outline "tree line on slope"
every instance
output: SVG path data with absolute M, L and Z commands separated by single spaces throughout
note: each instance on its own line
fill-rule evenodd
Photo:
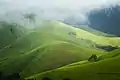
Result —
M 19 73 L 14 73 L 10 75 L 6 75 L 1 72 L 0 73 L 0 80 L 25 80 L 21 78 L 20 77 Z

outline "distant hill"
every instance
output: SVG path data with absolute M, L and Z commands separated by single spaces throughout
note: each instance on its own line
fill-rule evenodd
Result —
M 72 26 L 77 28 L 82 29 L 96 35 L 101 36 L 111 37 L 115 37 L 115 35 L 105 33 L 101 31 L 94 29 L 90 27 L 86 24 L 82 25 L 82 24 L 78 25 L 72 25 Z
M 88 23 L 83 23 L 79 22 L 79 19 L 78 21 L 70 20 L 71 21 L 67 20 L 63 20 L 65 21 L 59 21 L 64 23 L 70 25 L 76 28 L 82 29 L 89 32 L 99 36 L 106 36 L 110 37 L 114 37 L 117 36 L 113 34 L 109 34 L 99 30 L 93 28 L 88 25 Z M 72 23 L 70 22 L 73 21 Z
M 97 9 L 95 9 L 93 10 L 88 13 L 89 26 L 94 29 L 101 31 L 105 33 L 112 34 L 118 36 L 120 36 L 120 30 L 119 32 L 120 28 L 120 5 L 113 5 L 105 8 Z

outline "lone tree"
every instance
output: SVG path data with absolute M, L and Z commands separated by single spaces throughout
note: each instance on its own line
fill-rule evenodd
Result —
M 11 27 L 10 31 L 12 32 L 13 30 Z
M 97 56 L 94 54 L 93 54 L 89 57 L 88 61 L 94 62 L 98 61 Z
M 41 80 L 53 80 L 48 77 L 45 77 Z
M 18 38 L 18 34 L 17 36 L 15 31 L 17 31 L 12 28 L 10 28 L 10 30 L 11 34 L 15 36 L 17 38 Z

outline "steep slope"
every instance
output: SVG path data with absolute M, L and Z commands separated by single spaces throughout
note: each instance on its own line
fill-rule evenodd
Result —
M 107 54 L 104 54 L 98 57 L 99 60 L 102 60 L 115 57 L 118 56 L 120 56 L 120 49 L 118 49 L 113 51 L 112 51 Z
M 100 36 L 113 37 L 115 37 L 115 35 L 105 33 L 98 30 L 92 28 L 87 25 L 76 25 L 76 27 L 84 30 L 94 34 Z
M 50 22 L 49 24 L 47 21 L 47 24 L 44 23 L 43 27 L 38 28 L 40 29 L 34 30 L 32 31 L 22 37 L 9 47 L 1 50 L 0 59 L 1 57 L 1 63 L 0 71 L 5 72 L 13 73 L 14 72 L 21 72 L 21 76 L 25 77 L 26 76 L 30 76 L 37 73 L 52 69 L 74 62 L 82 60 L 89 59 L 87 58 L 93 54 L 95 54 L 99 55 L 105 52 L 103 51 L 99 51 L 93 48 L 93 49 L 87 46 L 83 46 L 82 48 L 80 41 L 79 44 L 77 43 L 75 37 L 71 37 L 74 39 L 71 39 L 68 34 L 69 32 L 74 31 L 72 28 L 68 27 L 63 27 L 58 23 L 54 23 L 54 24 Z M 31 57 L 31 55 L 35 56 L 36 57 Z M 57 61 L 55 61 L 53 63 L 53 59 Z M 62 33 L 59 31 L 60 29 L 62 32 Z M 24 67 L 19 67 L 21 65 Z M 30 54 L 27 53 L 31 52 L 30 53 Z M 25 56 L 22 56 L 23 55 Z
M 32 76 L 28 78 L 26 78 L 26 80 L 28 79 L 32 79 L 41 80 L 45 77 L 47 77 L 53 80 L 69 79 L 72 80 L 81 80 L 79 79 L 86 80 L 117 80 L 117 79 L 119 80 L 120 78 L 120 73 L 119 75 L 120 69 L 120 64 L 119 66 L 120 57 L 118 57 L 120 56 L 109 59 L 104 60 L 96 62 L 92 62 L 85 64 L 66 67 L 62 67 L 54 70 L 49 71 L 39 74 Z
M 40 54 L 36 56 L 38 57 L 31 61 L 31 63 L 21 72 L 21 76 L 26 77 L 26 76 L 30 76 L 37 73 L 42 72 L 53 69 L 63 66 L 67 64 L 73 63 L 74 62 L 88 59 L 91 55 L 91 53 L 94 54 L 98 55 L 102 54 L 102 52 L 89 49 L 77 46 L 78 45 L 74 45 L 69 43 L 60 43 L 56 44 L 48 46 L 45 49 L 45 51 L 42 55 Z
M 74 41 L 74 42 L 78 42 L 79 44 L 79 40 L 82 39 L 87 40 L 94 43 L 104 45 L 108 45 L 119 46 L 120 42 L 120 38 L 118 37 L 108 37 L 95 35 L 87 31 L 81 29 L 75 28 L 73 27 L 60 22 L 50 21 L 46 22 L 48 21 L 45 21 L 42 26 L 44 26 L 44 30 L 46 30 L 43 32 L 51 32 L 63 37 L 64 38 L 70 39 Z M 72 32 L 76 33 L 76 36 L 67 34 L 70 32 Z M 46 25 L 46 29 L 45 27 Z
M 98 56 L 106 53 L 105 51 L 97 49 L 93 46 L 96 44 L 107 45 L 115 46 L 120 44 L 120 38 L 116 37 L 116 38 L 107 37 L 103 36 L 98 36 L 88 32 L 81 29 L 75 28 L 65 24 L 59 22 L 53 21 L 44 21 L 42 25 L 40 25 L 40 27 L 33 29 L 23 36 L 12 43 L 11 43 L 9 47 L 3 48 L 0 51 L 0 71 L 1 71 L 6 74 L 11 74 L 16 72 L 20 73 L 21 77 L 26 77 L 34 75 L 42 72 L 60 67 L 71 63 L 79 61 L 88 59 L 92 54 L 96 54 Z
M 20 26 L 16 24 L 12 24 L 4 22 L 0 22 L 0 49 L 2 49 L 2 48 L 7 46 L 8 45 L 12 43 L 16 40 L 22 36 L 26 33 L 27 33 L 27 30 L 25 28 L 21 28 Z
M 111 37 L 115 37 L 115 35 L 109 34 L 103 32 L 90 27 L 87 23 L 85 24 L 75 24 L 67 23 L 63 22 L 63 23 L 73 26 L 73 27 L 81 29 L 89 32 L 99 36 L 106 36 Z

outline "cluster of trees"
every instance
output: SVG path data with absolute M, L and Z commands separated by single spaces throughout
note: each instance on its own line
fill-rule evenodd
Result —
M 43 77 L 42 80 L 53 80 L 51 78 L 47 77 Z M 72 80 L 68 78 L 63 78 L 65 79 L 61 79 L 64 80 Z M 37 80 L 35 79 L 26 79 L 29 80 Z
M 21 79 L 19 73 L 15 73 L 10 75 L 4 75 L 1 71 L 0 73 L 0 80 L 23 80 L 25 79 Z
M 96 55 L 94 54 L 93 54 L 89 57 L 88 61 L 93 62 L 99 61 L 98 60 L 98 59 Z
M 115 5 L 113 6 L 109 6 L 111 7 L 104 8 L 97 10 L 96 9 L 91 11 L 92 12 L 88 13 L 89 26 L 93 28 L 106 33 L 111 34 L 118 36 L 120 36 L 120 30 L 119 32 L 120 28 L 120 5 Z
M 77 35 L 76 32 L 69 32 L 68 35 L 69 35 L 72 36 L 70 35 L 76 36 Z
M 4 75 L 1 71 L 0 74 L 0 80 L 26 80 L 21 78 L 20 77 L 19 73 L 14 73 L 10 75 Z M 42 80 L 53 80 L 51 78 L 47 77 L 43 77 Z M 65 79 L 61 79 L 64 80 L 72 80 L 68 78 L 63 78 Z M 37 80 L 35 78 L 33 79 L 26 79 L 29 80 Z
M 48 77 L 45 77 L 41 80 L 52 80 L 52 79 Z M 61 79 L 64 80 L 72 80 L 68 78 L 63 78 L 65 79 Z
M 102 49 L 106 51 L 112 51 L 119 48 L 120 47 L 114 46 L 109 46 L 111 45 L 106 46 L 96 45 L 96 48 Z

